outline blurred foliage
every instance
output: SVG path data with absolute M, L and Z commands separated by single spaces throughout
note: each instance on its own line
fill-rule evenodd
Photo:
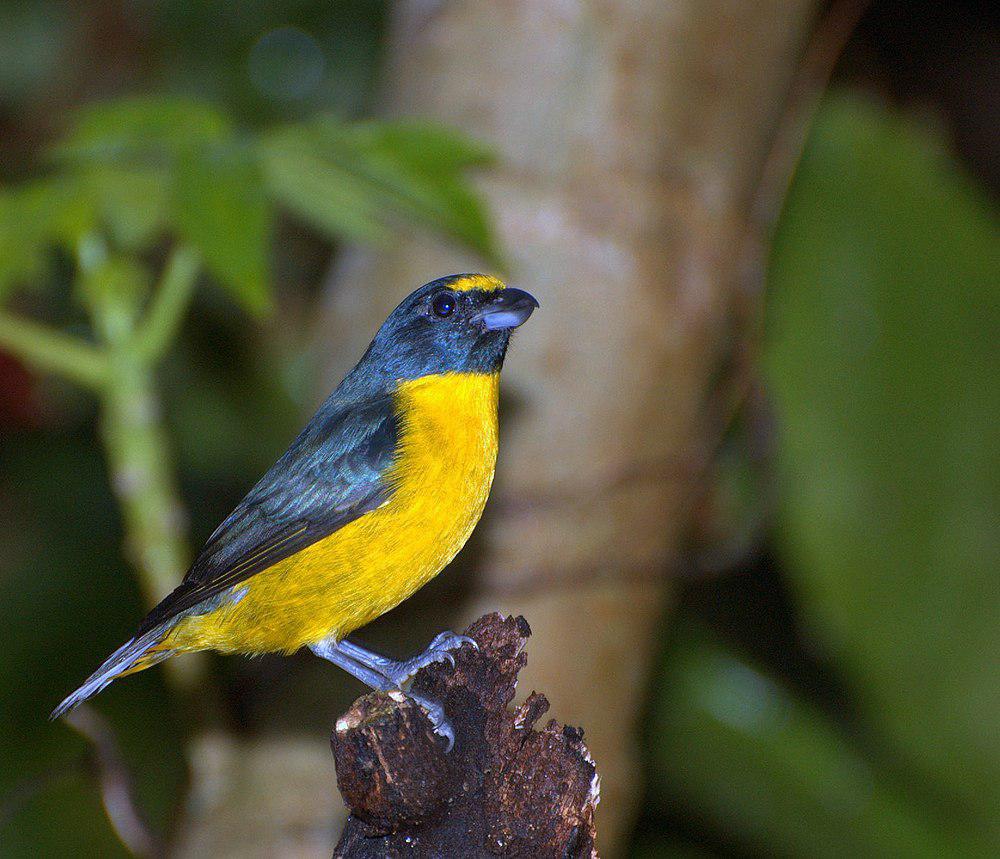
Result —
M 106 821 L 93 780 L 88 745 L 70 729 L 47 722 L 47 711 L 102 658 L 121 643 L 142 611 L 140 594 L 120 551 L 120 527 L 96 441 L 90 433 L 33 433 L 4 438 L 0 495 L 11 507 L 4 511 L 4 558 L 0 583 L 0 621 L 4 630 L 4 646 L 0 651 L 0 719 L 5 727 L 0 745 L 0 855 L 6 857 L 71 856 L 123 856 L 127 854 Z M 126 696 L 110 692 L 100 710 L 112 721 L 136 779 L 139 800 L 158 828 L 172 819 L 184 780 L 183 745 L 161 672 L 147 672 L 130 683 Z
M 12 2 L 0 3 L 0 103 L 7 100 L 16 102 L 33 96 L 40 86 L 57 74 L 63 49 L 69 38 L 70 18 L 66 4 L 53 0 L 40 0 L 36 3 Z
M 376 75 L 387 0 L 338 0 L 334 3 L 317 3 L 312 0 L 277 0 L 267 3 L 239 0 L 223 5 L 175 0 L 158 0 L 152 3 L 115 3 L 67 4 L 58 0 L 9 0 L 0 5 L 0 103 L 36 107 L 69 90 L 90 97 L 122 92 L 140 83 L 147 89 L 201 97 L 228 107 L 242 124 L 255 126 L 281 119 L 312 116 L 319 111 L 333 111 L 342 116 L 354 116 L 364 109 Z M 117 65 L 110 76 L 105 69 L 88 67 L 95 48 Z
M 174 98 L 147 97 L 91 105 L 81 111 L 66 136 L 51 152 L 54 173 L 0 195 L 0 294 L 16 284 L 40 280 L 48 252 L 54 244 L 75 255 L 83 238 L 100 231 L 121 253 L 145 253 L 167 232 L 175 235 L 198 251 L 212 275 L 247 309 L 260 314 L 270 308 L 268 265 L 272 216 L 269 201 L 286 207 L 325 235 L 375 242 L 382 241 L 405 223 L 423 224 L 471 246 L 492 262 L 498 262 L 483 204 L 463 175 L 467 168 L 488 163 L 489 152 L 455 132 L 415 122 L 349 124 L 328 117 L 285 125 L 256 136 L 237 131 L 221 112 L 204 103 Z
M 873 766 L 850 738 L 824 713 L 698 629 L 681 628 L 670 651 L 666 692 L 657 700 L 657 718 L 664 740 L 656 747 L 665 782 L 708 817 L 722 837 L 754 853 L 820 857 L 863 856 L 941 856 L 959 848 L 956 835 L 908 803 L 905 787 Z
M 246 124 L 259 124 L 291 116 L 308 117 L 320 111 L 334 111 L 340 116 L 352 116 L 363 110 L 380 61 L 380 43 L 388 5 L 387 0 L 340 0 L 330 3 L 318 3 L 313 0 L 275 0 L 266 4 L 252 0 L 236 0 L 222 7 L 212 3 L 192 3 L 187 0 L 168 0 L 150 5 L 146 27 L 157 34 L 155 85 L 170 91 L 196 93 L 228 105 Z
M 1000 276 L 1000 233 L 995 215 L 983 194 L 959 173 L 936 137 L 858 101 L 834 98 L 823 115 L 775 250 L 768 366 L 782 432 L 778 463 L 783 509 L 780 534 L 805 618 L 839 662 L 879 729 L 923 777 L 935 781 L 965 803 L 971 817 L 1000 837 L 1000 732 L 983 729 L 1000 716 L 1000 590 L 995 586 L 1000 559 L 997 525 L 998 452 L 995 433 L 1000 420 L 997 341 Z
M 803 631 L 842 680 L 858 713 L 836 712 L 783 681 L 696 626 L 681 626 L 667 650 L 666 672 L 649 733 L 658 754 L 654 782 L 665 806 L 679 806 L 735 853 L 816 856 L 995 856 L 1000 802 L 1000 592 L 995 585 L 998 565 L 996 427 L 1000 421 L 996 336 L 1000 261 L 1000 232 L 992 204 L 960 171 L 936 134 L 857 96 L 829 95 L 818 117 L 782 217 L 770 269 L 765 365 L 777 413 L 777 539 Z M 675 848 L 648 846 L 643 855 L 675 855 Z
M 347 125 L 327 118 L 284 128 L 266 135 L 260 143 L 264 177 L 271 193 L 292 211 L 318 227 L 359 241 L 386 242 L 399 222 L 386 216 L 405 215 L 469 245 L 497 264 L 499 260 L 481 200 L 461 177 L 464 170 L 489 163 L 490 152 L 461 135 L 434 125 L 412 122 L 359 123 Z

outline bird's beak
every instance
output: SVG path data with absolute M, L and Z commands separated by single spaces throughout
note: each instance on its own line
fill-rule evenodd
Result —
M 503 289 L 493 297 L 478 316 L 487 330 L 510 330 L 519 327 L 530 317 L 534 309 L 540 306 L 538 302 L 531 294 L 523 290 L 508 287 Z

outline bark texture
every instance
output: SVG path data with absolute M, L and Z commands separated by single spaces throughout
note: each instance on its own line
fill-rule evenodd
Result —
M 442 739 L 433 734 L 426 716 L 409 700 L 378 693 L 360 698 L 338 722 L 331 739 L 340 791 L 351 812 L 334 856 L 344 859 L 381 859 L 385 857 L 467 857 L 596 858 L 594 816 L 599 790 L 595 767 L 583 743 L 583 731 L 549 722 L 540 732 L 533 727 L 549 706 L 544 696 L 533 692 L 517 711 L 510 709 L 519 673 L 527 661 L 523 649 L 530 630 L 524 619 L 490 614 L 475 622 L 466 632 L 478 642 L 479 650 L 467 646 L 455 654 L 455 666 L 435 666 L 423 670 L 414 681 L 414 690 L 442 703 L 457 735 L 454 748 L 447 754 Z
M 662 628 L 671 572 L 680 564 L 694 489 L 718 432 L 712 410 L 712 389 L 739 336 L 738 268 L 750 203 L 792 72 L 808 32 L 816 0 L 697 0 L 486 0 L 478 3 L 414 0 L 396 4 L 389 56 L 385 113 L 441 119 L 495 145 L 501 162 L 482 179 L 511 263 L 510 280 L 537 295 L 542 307 L 514 339 L 504 374 L 504 412 L 497 484 L 479 535 L 477 592 L 465 617 L 496 609 L 532 617 L 539 631 L 525 680 L 549 693 L 558 718 L 588 726 L 588 743 L 601 766 L 604 797 L 598 821 L 604 854 L 620 855 L 641 788 L 634 736 L 654 647 Z M 328 381 L 336 381 L 398 299 L 420 283 L 451 272 L 477 270 L 478 260 L 421 236 L 403 236 L 391 250 L 346 253 L 334 273 L 321 335 L 332 359 Z

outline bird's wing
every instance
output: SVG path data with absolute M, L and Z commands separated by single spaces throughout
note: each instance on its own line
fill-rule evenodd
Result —
M 138 636 L 247 579 L 325 537 L 385 502 L 393 490 L 383 477 L 393 459 L 399 435 L 399 423 L 391 397 L 385 396 L 338 408 L 323 408 L 284 454 L 210 537 L 180 585 L 148 614 L 139 628 Z

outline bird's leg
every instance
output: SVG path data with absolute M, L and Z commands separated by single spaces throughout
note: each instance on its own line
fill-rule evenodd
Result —
M 396 663 L 348 642 L 329 639 L 309 646 L 313 653 L 335 664 L 369 686 L 380 691 L 389 692 L 397 691 L 407 696 L 425 711 L 435 733 L 445 738 L 448 752 L 453 747 L 455 739 L 454 731 L 446 717 L 443 708 L 439 703 L 410 691 L 401 689 L 401 685 L 379 665 L 390 668 L 406 663 Z
M 469 636 L 460 635 L 450 631 L 444 631 L 436 636 L 424 651 L 406 660 L 398 661 L 379 655 L 345 639 L 339 643 L 340 650 L 357 662 L 376 670 L 393 681 L 400 687 L 411 679 L 422 668 L 435 663 L 448 661 L 453 667 L 455 663 L 452 651 L 460 649 L 464 644 L 469 644 L 478 650 L 478 643 Z
M 355 660 L 342 650 L 340 643 L 333 639 L 328 639 L 309 646 L 310 650 L 316 655 L 331 662 L 372 688 L 381 691 L 393 691 L 399 688 L 390 679 L 378 671 Z

